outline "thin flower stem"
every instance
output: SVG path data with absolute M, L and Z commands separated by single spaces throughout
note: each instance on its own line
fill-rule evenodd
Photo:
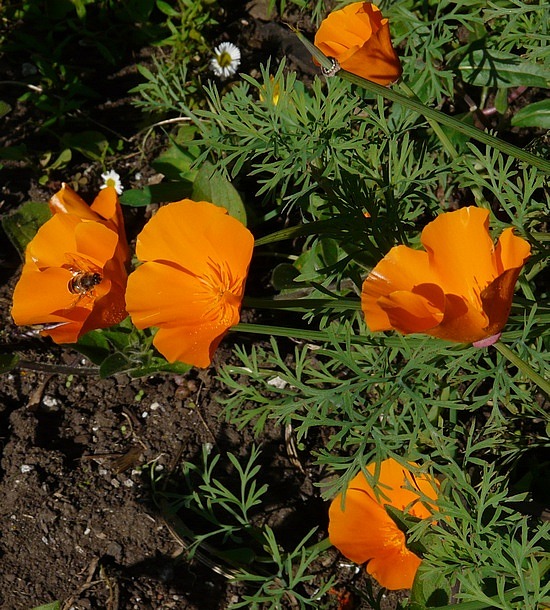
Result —
M 544 392 L 550 397 L 550 383 L 534 370 L 523 360 L 506 345 L 499 341 L 497 341 L 494 346 L 507 360 L 513 364 L 523 373 L 533 381 Z
M 286 240 L 291 239 L 295 237 L 321 233 L 326 232 L 325 229 L 335 232 L 335 224 L 333 220 L 321 220 L 285 228 L 268 235 L 259 238 L 255 240 L 255 247 Z
M 388 99 L 420 114 L 428 120 L 432 119 L 443 125 L 447 126 L 476 140 L 515 158 L 536 167 L 545 173 L 550 175 L 550 162 L 491 135 L 475 127 L 466 124 L 442 112 L 427 106 L 421 102 L 410 98 L 390 88 L 378 84 L 341 69 L 336 74 L 351 83 L 357 85 L 370 92 Z M 295 28 L 291 28 L 302 43 L 315 58 L 321 66 L 328 69 L 332 67 L 332 61 L 328 58 Z
M 333 546 L 328 537 L 306 548 L 310 552 L 314 551 L 319 552 L 323 552 L 329 549 Z
M 76 375 L 95 376 L 99 376 L 99 367 L 83 367 L 38 362 L 21 359 L 17 363 L 16 368 L 54 374 Z
M 540 169 L 546 174 L 550 174 L 550 162 L 493 136 L 477 128 L 464 123 L 446 114 L 407 97 L 394 90 L 369 81 L 343 70 L 337 73 L 346 80 L 360 86 L 369 91 L 391 100 L 419 113 L 427 119 L 432 119 L 470 137 L 475 140 Z
M 345 343 L 348 339 L 342 336 L 340 339 L 333 334 L 326 331 L 317 331 L 313 330 L 255 324 L 244 323 L 240 323 L 228 329 L 231 331 L 236 331 L 264 335 L 290 338 L 304 340 L 314 342 L 327 342 L 336 340 Z M 376 344 L 373 340 L 367 337 L 357 336 L 349 336 L 350 343 L 369 345 Z
M 245 296 L 243 300 L 243 305 L 248 307 L 261 309 L 290 309 L 300 311 L 310 311 L 315 308 L 328 307 L 335 311 L 346 310 L 361 310 L 361 302 L 357 299 L 338 299 L 334 298 L 322 299 L 307 298 L 289 299 L 281 299 L 257 298 Z
M 457 151 L 452 143 L 437 121 L 427 118 L 428 122 L 440 140 L 443 146 L 449 155 L 454 161 L 459 156 Z M 416 94 L 405 82 L 400 80 L 399 85 L 408 97 L 421 103 L 421 101 Z

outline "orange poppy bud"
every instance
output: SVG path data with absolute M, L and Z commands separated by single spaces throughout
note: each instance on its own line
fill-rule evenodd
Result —
M 138 236 L 136 250 L 137 258 L 144 262 L 129 277 L 126 299 L 127 309 L 135 326 L 141 328 L 158 327 L 152 343 L 169 362 L 178 360 L 198 367 L 208 367 L 217 347 L 228 329 L 239 322 L 241 303 L 254 243 L 253 235 L 242 223 L 227 214 L 225 209 L 207 202 L 195 202 L 187 199 L 161 207 Z
M 17 325 L 49 325 L 41 334 L 51 337 L 56 343 L 73 343 L 90 330 L 109 327 L 123 320 L 126 316 L 124 297 L 127 275 L 128 250 L 118 197 L 114 188 L 107 188 L 101 191 L 90 207 L 78 195 L 64 184 L 62 188 L 49 203 L 54 216 L 41 226 L 36 235 L 27 246 L 22 274 L 14 290 L 12 316 Z
M 339 10 L 332 12 L 321 24 L 315 36 L 314 45 L 328 57 L 335 59 L 342 68 L 358 76 L 382 85 L 387 85 L 398 79 L 402 72 L 401 63 L 391 43 L 388 19 L 384 18 L 377 6 L 368 2 L 355 2 Z
M 367 563 L 366 571 L 384 587 L 391 590 L 411 588 L 417 570 L 421 562 L 419 557 L 407 548 L 405 536 L 385 510 L 384 505 L 389 505 L 408 514 L 421 519 L 429 517 L 432 513 L 420 500 L 421 494 L 435 501 L 437 494 L 437 481 L 428 475 L 414 475 L 390 457 L 379 464 L 379 477 L 376 487 L 377 495 L 362 471 L 350 483 L 345 493 L 345 503 L 342 508 L 342 493 L 332 501 L 329 511 L 329 538 L 332 544 L 337 547 L 344 556 L 356 563 Z M 376 464 L 367 465 L 367 471 L 374 476 Z
M 527 241 L 515 235 L 510 227 L 503 232 L 495 249 L 489 231 L 489 211 L 473 206 L 442 214 L 424 228 L 420 239 L 427 252 L 414 250 L 403 245 L 392 248 L 371 272 L 363 283 L 362 294 L 362 308 L 370 331 L 396 330 L 404 334 L 421 333 L 460 343 L 474 343 L 497 337 L 508 319 L 515 284 L 522 267 L 530 255 L 530 246 Z

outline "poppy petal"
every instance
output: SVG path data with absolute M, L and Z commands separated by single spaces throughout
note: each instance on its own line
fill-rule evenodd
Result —
M 328 57 L 332 57 L 337 60 L 342 68 L 359 76 L 386 86 L 400 77 L 402 71 L 399 59 L 392 45 L 388 20 L 383 18 L 377 6 L 367 2 L 355 2 L 339 10 L 333 11 L 321 24 L 315 36 L 314 44 Z
M 481 294 L 481 300 L 483 305 L 483 309 L 487 316 L 488 322 L 484 330 L 484 337 L 494 335 L 500 332 L 506 323 L 509 316 L 513 298 L 514 288 L 522 267 L 509 269 L 496 278 Z
M 387 296 L 396 291 L 407 291 L 411 292 L 416 284 L 430 283 L 439 284 L 438 278 L 432 273 L 427 253 L 411 249 L 406 246 L 395 246 L 387 254 L 369 274 L 363 284 L 361 299 L 362 308 L 368 326 L 371 331 L 388 330 L 394 328 L 386 311 L 379 304 L 380 297 Z
M 342 59 L 340 62 L 341 67 L 349 72 L 355 74 L 382 85 L 386 85 L 398 79 L 402 73 L 401 63 L 392 46 L 391 37 L 388 25 L 386 24 L 381 29 L 362 45 L 358 51 Z
M 67 263 L 65 252 L 76 252 L 77 248 L 75 239 L 74 230 L 80 221 L 76 216 L 63 214 L 54 216 L 41 226 L 35 236 L 28 245 L 26 250 L 25 259 L 28 262 L 35 262 L 40 268 L 55 267 L 61 267 Z M 55 247 L 51 246 L 55 243 Z
M 77 193 L 66 184 L 64 182 L 61 189 L 51 197 L 49 204 L 52 213 L 56 214 L 70 214 L 84 220 L 98 220 L 98 217 Z
M 34 269 L 27 264 L 15 288 L 13 296 L 12 317 L 17 325 L 33 325 L 60 321 L 60 317 L 53 313 L 61 309 L 70 308 L 76 302 L 76 297 L 68 291 L 68 285 L 73 276 L 71 272 L 63 268 L 53 267 L 40 271 L 35 265 Z
M 511 269 L 521 269 L 529 257 L 531 252 L 530 243 L 514 234 L 514 228 L 507 228 L 501 235 L 497 244 L 495 255 L 496 265 L 498 274 Z
M 378 299 L 378 304 L 387 315 L 392 327 L 403 333 L 414 333 L 425 332 L 440 324 L 444 316 L 445 296 L 441 288 L 433 284 L 423 284 L 412 291 L 395 291 L 387 296 Z
M 119 240 L 119 235 L 99 222 L 81 222 L 74 228 L 74 234 L 76 245 L 76 250 L 81 257 L 88 259 L 96 265 L 99 269 L 103 268 L 104 264 L 114 256 L 115 250 Z
M 404 546 L 405 537 L 389 517 L 383 507 L 364 492 L 350 487 L 345 494 L 345 504 L 342 510 L 342 498 L 340 494 L 333 500 L 329 509 L 329 539 L 347 558 L 357 563 L 363 563 L 372 559 L 388 544 L 388 533 L 392 541 L 396 539 L 398 545 Z M 365 525 L 368 518 L 368 526 Z
M 179 361 L 199 367 L 206 367 L 210 365 L 214 354 L 216 350 L 227 331 L 227 326 L 220 323 L 213 322 L 202 324 L 194 324 L 189 326 L 165 327 L 159 329 L 155 335 L 153 342 L 158 351 L 170 362 Z
M 220 317 L 219 310 L 211 305 L 216 304 L 213 292 L 195 275 L 173 266 L 156 262 L 148 262 L 137 268 L 129 277 L 126 297 L 127 307 L 131 314 L 134 324 L 139 328 L 146 328 L 152 326 L 160 327 L 164 325 L 173 326 L 180 324 L 184 326 L 196 323 L 213 322 Z
M 369 562 L 366 569 L 382 586 L 389 590 L 408 589 L 412 587 L 417 570 L 421 563 L 421 559 L 416 555 L 410 551 L 400 552 L 396 550 L 375 557 Z
M 368 484 L 365 490 L 383 504 L 390 504 L 400 510 L 404 510 L 408 507 L 408 511 L 413 515 L 419 518 L 425 518 L 431 515 L 431 511 L 418 501 L 419 495 L 415 490 L 419 491 L 422 495 L 433 500 L 437 500 L 437 488 L 435 481 L 423 474 L 415 477 L 411 471 L 404 468 L 399 462 L 391 458 L 382 461 L 378 464 L 370 464 L 366 469 L 374 476 L 378 471 L 378 482 L 377 489 L 382 495 L 376 496 Z M 417 463 L 410 462 L 411 468 L 417 468 Z M 362 479 L 366 481 L 364 475 Z
M 145 261 L 165 261 L 174 262 L 197 275 L 209 274 L 209 258 L 226 261 L 232 269 L 247 269 L 253 245 L 253 236 L 240 222 L 228 215 L 225 209 L 207 202 L 194 202 L 190 200 L 183 200 L 162 207 L 148 223 L 138 237 L 136 252 L 139 259 Z M 224 235 L 232 238 L 223 239 Z
M 368 465 L 367 470 L 376 479 L 376 489 L 372 488 L 364 473 L 360 473 L 350 482 L 345 495 L 345 503 L 343 507 L 341 493 L 333 501 L 329 509 L 329 539 L 345 556 L 357 563 L 368 562 L 367 571 L 383 586 L 389 589 L 411 588 L 421 559 L 407 548 L 405 536 L 388 514 L 383 504 L 388 504 L 400 510 L 408 510 L 411 514 L 420 518 L 430 517 L 432 511 L 419 500 L 424 497 L 435 500 L 437 496 L 437 484 L 432 478 L 423 474 L 415 475 L 392 458 Z
M 474 303 L 479 301 L 479 293 L 498 275 L 493 256 L 494 248 L 489 232 L 489 212 L 485 209 L 469 206 L 453 212 L 440 215 L 425 227 L 422 233 L 421 240 L 429 255 L 431 267 L 439 278 L 439 284 L 446 293 L 461 295 Z

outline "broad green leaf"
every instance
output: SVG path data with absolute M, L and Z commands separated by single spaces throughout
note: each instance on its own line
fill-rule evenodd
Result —
M 33 608 L 32 610 L 61 610 L 61 604 L 59 601 L 55 601 L 50 603 Z
M 109 356 L 101 363 L 99 372 L 102 379 L 120 372 L 128 371 L 131 366 L 130 360 L 120 353 L 114 353 Z
M 550 99 L 546 99 L 539 102 L 536 102 L 522 108 L 512 117 L 511 124 L 517 127 L 536 127 L 544 129 L 550 129 Z
M 39 202 L 26 202 L 19 207 L 16 211 L 2 218 L 2 228 L 23 259 L 26 247 L 36 234 L 41 225 L 51 217 L 51 213 L 47 204 Z
M 494 103 L 496 109 L 500 114 L 504 114 L 508 108 L 508 89 L 504 88 L 500 88 L 497 92 Z
M 176 17 L 176 18 L 180 16 L 180 13 L 169 4 L 169 3 L 162 0 L 157 0 L 157 6 L 160 11 L 166 15 L 170 17 Z
M 208 201 L 226 209 L 229 214 L 246 225 L 246 213 L 244 205 L 238 192 L 228 180 L 218 172 L 212 164 L 208 162 L 204 162 L 201 167 L 194 182 L 191 198 L 197 201 Z
M 50 163 L 52 157 L 52 153 L 47 153 L 43 155 L 40 161 L 43 168 L 49 171 L 57 169 L 63 168 L 71 161 L 72 157 L 72 153 L 70 148 L 64 148 L 61 152 L 55 159 L 54 161 Z
M 469 52 L 459 65 L 464 81 L 475 86 L 510 87 L 523 86 L 531 86 L 545 88 L 550 86 L 550 70 L 540 65 L 532 63 L 512 54 L 485 48 L 476 48 Z
M 107 138 L 100 132 L 90 130 L 78 133 L 68 134 L 62 137 L 62 142 L 65 147 L 79 152 L 89 159 L 96 161 L 102 161 L 106 155 L 109 144 Z
M 168 149 L 152 162 L 152 166 L 169 180 L 185 180 L 193 183 L 198 171 L 190 168 L 193 163 L 200 154 L 199 148 L 195 146 L 184 148 L 173 143 Z
M 410 605 L 408 606 L 410 610 L 427 610 L 431 608 L 443 607 L 448 605 L 451 597 L 451 588 L 450 584 L 444 576 L 432 569 L 428 569 L 421 563 L 416 574 L 411 591 Z
M 24 143 L 19 145 L 3 147 L 0 151 L 0 159 L 20 161 L 26 158 L 28 154 L 27 148 Z
M 297 287 L 293 280 L 299 275 L 299 271 L 292 264 L 286 263 L 280 263 L 273 270 L 271 278 L 271 283 L 276 290 L 282 290 L 294 287 Z
M 144 366 L 132 368 L 127 371 L 131 377 L 135 378 L 147 376 L 159 373 L 163 373 L 184 374 L 193 368 L 192 365 L 177 361 L 172 363 L 170 363 L 163 359 L 159 358 L 154 358 L 152 362 Z
M 1 118 L 7 114 L 12 110 L 12 107 L 7 103 L 1 100 L 0 101 L 0 118 Z
M 184 180 L 177 182 L 169 182 L 148 186 L 142 189 L 132 189 L 125 191 L 120 198 L 120 202 L 124 205 L 135 207 L 143 207 L 153 203 L 163 203 L 175 201 L 190 197 L 192 188 L 192 184 Z
M 19 356 L 16 354 L 0 354 L 0 374 L 6 373 L 14 369 L 17 365 L 19 361 Z
M 111 353 L 112 351 L 111 347 L 103 331 L 97 330 L 93 330 L 80 337 L 78 341 L 73 347 L 89 359 L 93 363 L 99 366 Z

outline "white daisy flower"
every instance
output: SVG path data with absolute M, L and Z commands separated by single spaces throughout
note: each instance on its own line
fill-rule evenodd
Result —
M 214 49 L 214 56 L 210 62 L 210 66 L 217 77 L 226 78 L 236 73 L 237 69 L 240 64 L 241 54 L 240 49 L 235 45 L 229 42 L 223 42 Z
M 103 189 L 109 186 L 114 187 L 118 195 L 122 194 L 124 188 L 121 181 L 119 174 L 113 170 L 107 172 L 100 175 L 104 182 L 105 183 L 99 187 Z

